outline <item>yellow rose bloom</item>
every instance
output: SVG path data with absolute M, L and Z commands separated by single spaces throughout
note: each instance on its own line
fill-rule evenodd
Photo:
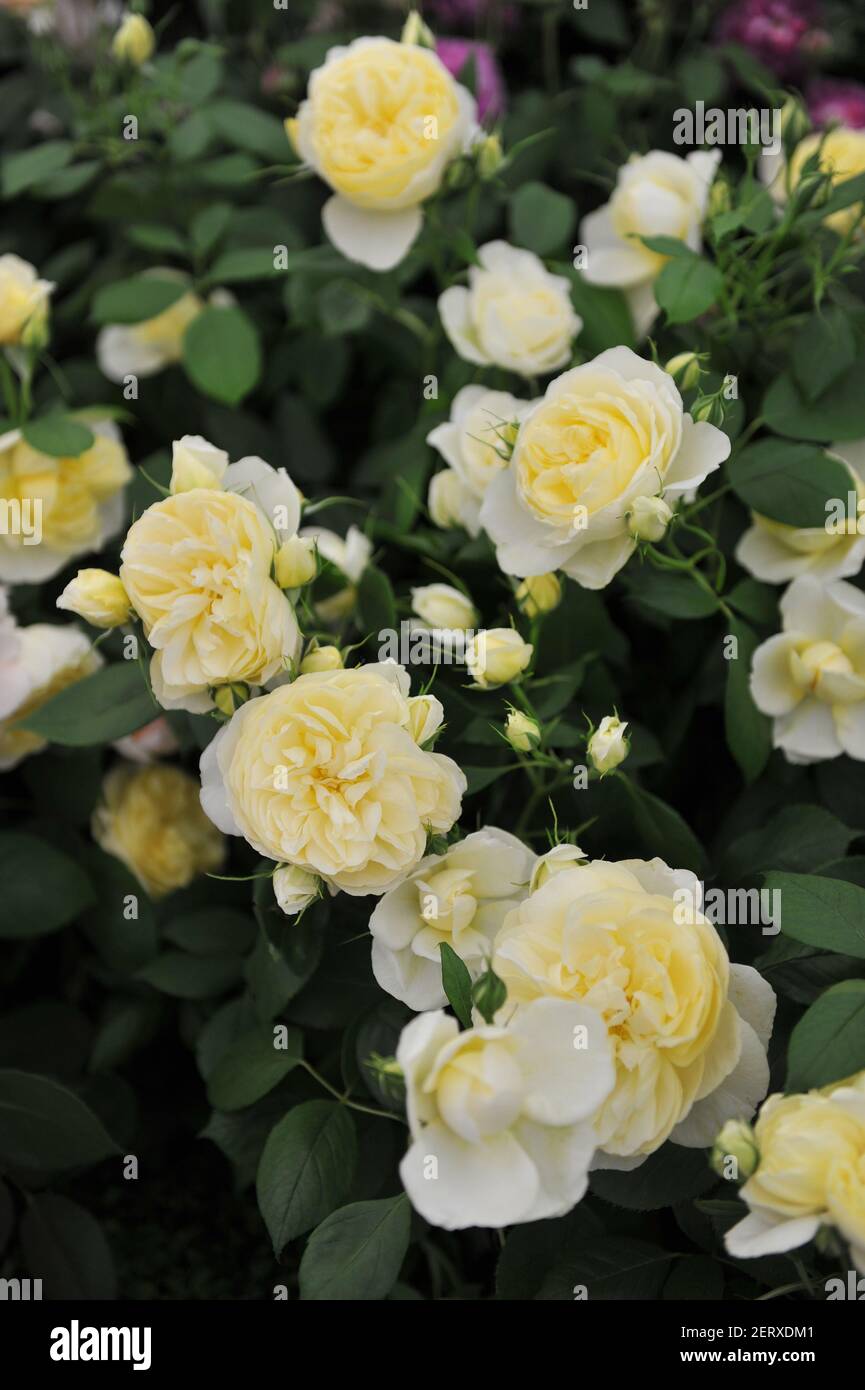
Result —
M 18 344 L 32 320 L 46 315 L 49 296 L 55 287 L 51 282 L 40 280 L 34 267 L 26 261 L 13 254 L 0 255 L 0 346 Z
M 158 765 L 139 767 L 120 765 L 107 774 L 103 784 L 101 802 L 94 813 L 92 827 L 94 838 L 103 850 L 124 862 L 152 898 L 159 898 L 190 883 L 200 873 L 217 871 L 224 860 L 224 839 L 201 809 L 197 781 L 178 768 Z
M 14 583 L 38 581 L 52 577 L 75 556 L 97 550 L 120 528 L 123 515 L 123 489 L 133 475 L 125 448 L 113 426 L 94 425 L 94 443 L 77 457 L 53 457 L 36 451 L 16 430 L 0 438 L 0 501 L 31 519 L 40 540 L 35 545 L 29 535 L 0 530 L 0 579 Z
M 21 722 L 64 689 L 91 674 L 102 665 L 102 658 L 92 647 L 87 637 L 76 627 L 45 624 L 34 624 L 15 632 L 14 656 L 8 667 L 4 661 L 2 673 L 4 682 L 15 686 L 20 695 L 13 707 L 0 722 L 0 770 L 8 770 L 30 755 L 46 748 L 46 739 L 21 727 Z
M 710 1144 L 725 1119 L 750 1115 L 769 1084 L 764 1046 L 745 1011 L 759 1023 L 764 1034 L 775 1003 L 772 992 L 753 969 L 731 966 L 716 928 L 695 908 L 678 912 L 677 892 L 699 902 L 694 876 L 653 861 L 598 862 L 563 866 L 506 917 L 495 943 L 494 969 L 507 986 L 509 1006 L 547 995 L 586 1002 L 602 1015 L 615 1041 L 616 1086 L 597 1118 L 598 1144 L 607 1154 L 630 1157 L 651 1154 L 669 1137 L 691 1148 Z M 732 1102 L 735 1113 L 721 1113 Z
M 824 134 L 813 134 L 800 141 L 793 152 L 786 170 L 786 187 L 789 192 L 795 189 L 801 177 L 804 164 L 820 149 L 820 169 L 831 174 L 833 185 L 841 183 L 865 171 L 865 131 L 839 127 Z M 861 214 L 861 204 L 856 204 L 830 215 L 825 220 L 827 224 L 842 236 Z
M 182 295 L 162 313 L 140 323 L 128 325 L 110 325 L 102 329 L 97 338 L 96 350 L 100 369 L 109 380 L 122 383 L 127 376 L 148 377 L 181 360 L 186 329 L 203 310 L 204 302 L 192 291 Z M 176 271 L 156 269 L 152 274 L 159 279 L 177 279 Z
M 394 662 L 306 674 L 241 707 L 201 756 L 202 804 L 223 832 L 242 835 L 262 856 L 306 869 L 323 877 L 331 886 L 353 894 L 382 893 L 422 859 L 429 830 L 448 831 L 458 817 L 466 779 L 453 760 L 418 747 L 406 671 Z
M 88 568 L 79 571 L 75 578 L 69 582 L 57 601 L 56 607 L 78 614 L 92 625 L 108 630 L 130 621 L 131 613 L 128 597 L 119 578 L 104 570 L 93 568 Z
M 323 65 L 311 74 L 307 95 L 289 135 L 302 159 L 327 182 L 335 194 L 322 213 L 329 238 L 345 255 L 380 270 L 392 267 L 404 256 L 421 227 L 420 204 L 438 189 L 447 165 L 465 143 L 474 119 L 475 101 L 456 82 L 433 51 L 381 37 L 358 39 L 348 46 L 330 50 Z
M 233 681 L 261 685 L 287 669 L 299 649 L 299 633 L 293 608 L 270 575 L 277 543 L 273 529 L 253 502 L 232 492 L 197 489 L 172 495 L 150 506 L 129 530 L 123 549 L 120 577 L 132 605 L 144 624 L 146 636 L 156 651 L 150 670 L 155 695 L 166 708 L 178 707 L 197 712 L 210 707 L 209 688 Z

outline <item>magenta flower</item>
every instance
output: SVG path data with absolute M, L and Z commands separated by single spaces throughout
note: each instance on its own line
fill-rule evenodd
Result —
M 848 128 L 865 129 L 865 85 L 854 82 L 825 79 L 811 83 L 806 94 L 808 110 L 814 124 L 820 126 L 838 123 Z
M 492 9 L 492 0 L 428 0 L 429 16 L 438 23 L 450 27 L 472 26 L 484 20 Z M 515 6 L 509 4 L 501 7 L 498 18 L 500 23 L 509 27 L 516 23 L 517 15 Z
M 492 123 L 505 111 L 505 92 L 503 78 L 496 58 L 489 45 L 460 38 L 439 38 L 436 42 L 436 53 L 448 71 L 458 79 L 463 68 L 473 60 L 475 71 L 474 87 L 478 110 L 478 117 L 482 122 L 487 116 Z
M 716 34 L 722 42 L 735 42 L 750 50 L 755 57 L 780 76 L 789 75 L 799 69 L 808 55 L 823 51 L 830 45 L 829 35 L 818 26 L 820 14 L 819 0 L 733 0 L 721 18 Z

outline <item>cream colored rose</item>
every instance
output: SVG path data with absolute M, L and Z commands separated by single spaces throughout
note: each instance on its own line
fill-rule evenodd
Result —
M 562 585 L 556 574 L 552 572 L 524 579 L 516 590 L 515 597 L 520 610 L 530 619 L 554 610 L 562 600 Z
M 300 666 L 301 675 L 313 672 L 320 672 L 342 668 L 344 664 L 341 653 L 338 647 L 331 645 L 318 646 L 314 644 L 303 657 Z
M 118 766 L 112 769 L 104 779 L 101 800 L 94 813 L 92 827 L 94 838 L 104 851 L 123 861 L 152 898 L 158 899 L 189 884 L 198 874 L 217 871 L 223 863 L 225 847 L 223 837 L 204 814 L 199 803 L 197 781 L 175 766 Z
M 210 689 L 234 681 L 260 686 L 283 674 L 299 654 L 300 636 L 293 608 L 271 576 L 277 536 L 257 507 L 248 499 L 231 492 L 197 489 L 168 497 L 151 505 L 130 528 L 123 548 L 120 577 L 155 653 L 150 669 L 154 691 L 162 706 L 200 712 L 211 707 Z
M 626 735 L 627 721 L 623 722 L 616 715 L 604 717 L 598 727 L 589 739 L 587 747 L 588 756 L 595 770 L 603 776 L 618 767 L 628 755 L 629 745 Z
M 0 770 L 7 770 L 15 766 L 24 758 L 43 749 L 47 743 L 41 736 L 20 727 L 20 723 L 62 690 L 91 674 L 103 664 L 100 654 L 91 647 L 89 639 L 76 627 L 39 624 L 18 628 L 4 616 L 5 632 L 0 640 Z
M 78 555 L 97 550 L 120 529 L 124 511 L 123 489 L 133 475 L 119 432 L 109 421 L 92 425 L 94 444 L 77 457 L 53 457 L 35 451 L 17 429 L 0 437 L 0 502 L 21 515 L 22 527 L 0 529 L 0 579 L 13 583 L 35 583 L 52 577 Z
M 655 279 L 669 259 L 647 247 L 640 238 L 664 236 L 680 240 L 695 251 L 700 249 L 702 227 L 711 186 L 720 158 L 720 152 L 697 151 L 684 158 L 666 152 L 653 151 L 643 156 L 634 156 L 618 171 L 616 187 L 608 203 L 582 220 L 579 237 L 586 250 L 585 279 L 593 284 L 624 290 L 639 337 L 645 336 L 658 312 L 653 289 Z
M 779 602 L 783 631 L 764 642 L 753 654 L 750 687 L 756 707 L 773 719 L 773 743 L 791 763 L 813 763 L 845 754 L 859 760 L 865 759 L 865 597 L 859 589 L 842 580 L 827 584 L 809 574 L 792 582 Z
M 316 575 L 318 566 L 315 543 L 309 538 L 294 536 L 282 544 L 275 558 L 275 578 L 282 589 L 292 589 L 299 588 L 310 582 Z
M 431 627 L 452 630 L 464 630 L 474 627 L 479 615 L 471 599 L 451 585 L 437 583 L 416 587 L 411 590 L 412 611 Z
M 277 869 L 273 876 L 274 893 L 280 909 L 287 915 L 298 915 L 320 897 L 321 884 L 317 876 L 296 866 L 286 866 Z
M 553 875 L 565 869 L 587 861 L 588 856 L 579 846 L 565 842 L 556 845 L 536 860 L 530 883 L 530 893 L 539 888 Z
M 662 497 L 640 496 L 635 499 L 628 516 L 629 531 L 635 540 L 652 543 L 660 541 L 665 534 L 673 515 L 672 509 Z
M 324 624 L 338 623 L 353 612 L 357 601 L 357 585 L 372 556 L 373 547 L 368 537 L 354 525 L 349 527 L 344 538 L 325 528 L 310 526 L 299 531 L 300 538 L 312 540 L 320 557 L 335 567 L 351 581 L 347 587 L 315 603 L 315 613 Z
M 111 48 L 113 56 L 119 61 L 138 67 L 148 62 L 155 50 L 155 36 L 151 25 L 143 15 L 133 13 L 127 15 L 113 36 Z
M 306 97 L 288 131 L 301 158 L 333 189 L 333 195 L 322 210 L 326 235 L 345 256 L 377 270 L 389 270 L 405 256 L 423 224 L 420 205 L 438 189 L 448 164 L 468 143 L 475 124 L 475 100 L 455 81 L 433 51 L 381 37 L 365 37 L 329 51 L 322 66 L 311 73 Z
M 169 490 L 173 494 L 198 488 L 221 489 L 229 464 L 229 455 L 200 436 L 185 436 L 173 443 L 172 460 L 172 471 Z
M 515 681 L 530 663 L 534 647 L 523 640 L 519 633 L 511 628 L 496 629 L 484 629 L 471 639 L 466 649 L 466 663 L 475 684 L 483 690 Z
M 561 1215 L 571 1210 L 584 1194 L 595 1141 L 592 1118 L 614 1084 L 610 1040 L 596 1012 L 579 1003 L 543 998 L 523 1008 L 509 1027 L 477 1027 L 460 1033 L 457 1021 L 441 1012 L 424 1013 L 406 1025 L 396 1053 L 405 1078 L 411 1145 L 400 1166 L 400 1175 L 413 1206 L 432 1224 L 449 1229 L 483 1226 L 499 1227 Z
M 451 529 L 457 526 L 463 526 L 473 535 L 479 534 L 479 510 L 475 499 L 454 468 L 446 468 L 434 474 L 430 480 L 427 499 L 427 506 L 433 523 L 442 529 Z
M 510 709 L 505 726 L 505 736 L 512 747 L 517 751 L 526 753 L 539 745 L 541 738 L 541 731 L 537 721 L 519 710 Z
M 200 297 L 190 290 L 182 295 L 164 311 L 150 319 L 132 325 L 108 325 L 101 330 L 97 338 L 96 351 L 100 369 L 109 380 L 120 383 L 128 376 L 146 378 L 181 360 L 186 329 L 205 307 Z M 158 268 L 151 272 L 154 277 L 165 280 L 187 279 L 181 273 L 172 269 Z
M 582 327 L 582 321 L 573 310 L 569 280 L 549 273 L 539 258 L 530 251 L 517 249 L 502 241 L 489 242 L 478 250 L 479 264 L 468 269 L 468 287 L 450 286 L 438 299 L 439 314 L 448 337 L 461 358 L 479 365 L 496 365 L 526 377 L 545 375 L 563 366 L 570 359 L 572 344 Z
M 454 398 L 449 420 L 433 429 L 427 437 L 427 443 L 438 451 L 461 484 L 459 493 L 449 494 L 443 505 L 473 536 L 480 532 L 480 506 L 490 481 L 507 465 L 516 437 L 520 419 L 532 403 L 519 401 L 508 393 L 471 385 L 461 389 Z M 436 475 L 430 486 L 431 510 L 438 501 L 438 493 L 445 487 L 455 488 L 453 484 L 438 483 L 435 495 L 433 489 L 436 479 L 448 478 L 446 473 Z M 454 523 L 436 522 L 442 525 Z
M 12 253 L 0 255 L 0 346 L 13 346 L 19 344 L 29 324 L 44 317 L 47 311 L 50 296 L 55 287 L 53 283 L 39 279 L 37 271 L 31 264 Z
M 131 615 L 129 599 L 119 577 L 101 569 L 90 568 L 81 570 L 74 579 L 69 582 L 56 602 L 58 608 L 70 611 L 83 618 L 92 625 L 105 629 L 110 629 L 128 622 Z
M 622 346 L 611 350 L 553 380 L 544 397 L 523 418 L 512 458 L 506 470 L 490 483 L 481 510 L 481 523 L 496 545 L 499 565 L 505 573 L 525 577 L 560 569 L 587 589 L 604 588 L 632 555 L 637 543 L 629 528 L 628 515 L 638 498 L 662 496 L 669 501 L 690 493 L 730 454 L 729 437 L 709 423 L 696 423 L 685 412 L 679 391 L 669 375 Z
M 798 143 L 789 159 L 782 153 L 776 154 L 766 153 L 761 157 L 760 174 L 776 202 L 785 204 L 802 179 L 805 164 L 819 151 L 819 165 L 821 172 L 831 174 L 833 187 L 865 172 L 865 131 L 841 126 L 828 131 L 808 135 Z M 861 202 L 825 217 L 826 224 L 842 236 L 853 226 L 861 215 Z
M 242 834 L 262 856 L 317 872 L 330 886 L 357 895 L 384 892 L 422 859 L 428 831 L 448 831 L 457 819 L 466 779 L 452 759 L 420 749 L 414 737 L 408 674 L 394 662 L 299 676 L 296 680 L 244 705 L 218 734 L 201 758 L 202 804 L 215 823 L 228 834 Z
M 851 1244 L 859 1267 L 865 1269 L 865 1233 L 863 1195 L 865 1171 L 865 1096 L 859 1076 L 846 1085 L 802 1094 L 772 1095 L 762 1107 L 753 1132 L 759 1155 L 758 1167 L 739 1193 L 750 1209 L 749 1214 L 726 1233 L 726 1247 L 734 1256 L 747 1258 L 783 1252 L 810 1241 L 823 1224 L 837 1227 Z
M 742 535 L 735 552 L 737 561 L 755 578 L 768 583 L 784 583 L 804 574 L 811 574 L 825 582 L 856 577 L 865 561 L 865 535 L 860 534 L 854 521 L 844 529 L 834 530 L 828 520 L 823 526 L 806 528 L 792 527 L 752 513 L 750 528 Z M 865 508 L 865 439 L 853 442 L 833 444 L 828 452 L 846 464 L 851 474 L 850 491 L 857 494 L 857 502 Z
M 598 1142 L 613 1166 L 634 1166 L 669 1138 L 688 1147 L 708 1147 L 727 1118 L 748 1118 L 766 1092 L 769 1077 L 766 1050 L 775 1004 L 773 990 L 752 967 L 731 965 L 715 927 L 696 909 L 686 923 L 677 919 L 675 893 L 687 890 L 699 902 L 699 886 L 692 873 L 670 870 L 662 860 L 591 863 L 560 868 L 506 918 L 497 939 L 493 965 L 508 990 L 508 1006 L 547 996 L 579 1000 L 601 1013 L 613 1033 L 616 1060 L 616 1086 L 597 1119 Z
M 442 855 L 426 856 L 409 876 L 382 896 L 370 919 L 373 973 L 380 987 L 416 1011 L 443 1007 L 447 1001 L 442 986 L 441 942 L 450 946 L 467 966 L 473 978 L 481 974 L 491 956 L 493 940 L 508 911 L 525 896 L 535 856 L 516 837 L 495 827 L 488 827 L 467 836 Z

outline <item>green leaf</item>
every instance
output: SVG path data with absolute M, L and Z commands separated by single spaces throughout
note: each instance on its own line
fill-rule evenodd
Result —
M 79 421 L 56 411 L 27 422 L 22 426 L 22 434 L 29 445 L 37 451 L 53 457 L 77 457 L 93 446 L 94 433 Z
M 724 855 L 724 875 L 734 882 L 746 882 L 767 869 L 795 872 L 821 870 L 844 855 L 854 834 L 828 811 L 819 805 L 796 804 L 782 807 L 764 824 L 734 840 Z
M 202 256 L 207 256 L 223 236 L 231 220 L 232 214 L 231 204 L 226 203 L 212 202 L 193 218 L 190 227 L 191 240 L 195 251 Z
M 865 956 L 865 889 L 844 881 L 820 876 L 771 872 L 765 876 L 764 885 L 769 891 L 780 891 L 781 920 L 780 925 L 784 935 L 810 945 L 860 958 Z
M 838 306 L 830 306 L 812 316 L 797 333 L 793 343 L 792 362 L 794 375 L 806 398 L 812 402 L 855 361 L 856 344 L 847 311 Z
M 36 938 L 54 931 L 71 921 L 94 901 L 94 892 L 89 879 L 75 861 L 49 843 L 30 835 L 16 832 L 2 832 L 0 836 L 0 880 L 4 885 L 0 897 L 0 938 L 8 940 Z
M 372 316 L 373 306 L 369 295 L 364 288 L 346 277 L 330 281 L 319 293 L 316 300 L 317 311 L 323 331 L 329 336 L 336 337 L 359 331 L 366 327 Z
M 133 661 L 123 661 L 106 667 L 64 689 L 22 721 L 20 726 L 40 735 L 53 743 L 77 747 L 109 743 L 141 728 L 156 716 L 158 708 L 146 684 L 140 667 Z
M 469 1029 L 472 1025 L 472 983 L 470 974 L 465 964 L 448 943 L 443 941 L 440 945 L 442 976 L 442 986 L 450 1004 L 463 1028 Z
M 154 909 L 146 893 L 127 867 L 118 859 L 91 845 L 83 858 L 83 863 L 95 886 L 97 898 L 82 916 L 82 928 L 101 960 L 111 971 L 123 975 L 130 975 L 154 957 L 157 950 L 157 933 Z
M 666 616 L 684 620 L 695 620 L 707 617 L 718 611 L 719 601 L 701 587 L 690 577 L 673 573 L 650 570 L 646 567 L 626 578 L 626 583 L 632 600 Z
M 595 355 L 609 348 L 622 345 L 636 347 L 635 332 L 628 304 L 623 294 L 615 289 L 592 285 L 570 263 L 553 265 L 555 272 L 566 275 L 571 284 L 571 297 L 574 308 L 584 322 L 578 340 L 585 354 Z
M 388 575 L 370 563 L 363 572 L 358 587 L 358 602 L 359 608 L 358 619 L 361 630 L 368 633 L 377 633 L 384 630 L 397 630 L 398 626 L 394 594 Z
M 668 863 L 691 869 L 699 875 L 705 867 L 705 858 L 701 845 L 680 815 L 673 808 L 622 774 L 619 779 L 629 795 L 636 830 L 652 856 L 658 855 Z
M 512 240 L 541 256 L 549 255 L 561 249 L 572 236 L 576 221 L 576 206 L 572 199 L 540 182 L 531 181 L 521 184 L 510 200 L 509 215 Z
M 662 1297 L 666 1301 L 711 1301 L 722 1300 L 724 1293 L 724 1271 L 715 1259 L 707 1255 L 693 1255 L 676 1261 L 664 1285 Z
M 261 373 L 261 350 L 257 328 L 239 308 L 210 306 L 195 318 L 186 330 L 183 343 L 183 361 L 190 379 L 203 393 L 225 404 L 232 406 L 239 404 L 257 384 Z
M 221 995 L 237 981 L 241 972 L 241 961 L 236 955 L 203 957 L 188 955 L 180 951 L 166 951 L 136 972 L 136 978 L 149 984 L 161 992 L 175 998 L 190 1000 L 205 999 Z
M 275 278 L 283 274 L 283 271 L 275 266 L 273 248 L 238 248 L 229 250 L 220 255 L 208 273 L 208 282 L 215 285 L 220 285 Z
M 72 1091 L 48 1078 L 12 1069 L 2 1069 L 0 1073 L 0 1166 L 43 1172 L 58 1172 L 95 1163 L 118 1151 L 118 1147 L 95 1114 Z
M 510 1228 L 496 1268 L 496 1298 L 514 1301 L 533 1299 L 538 1292 L 548 1272 L 565 1251 L 577 1251 L 589 1240 L 603 1235 L 603 1225 L 588 1203 L 581 1203 L 570 1212 L 555 1222 L 555 1243 L 550 1240 L 551 1228 L 548 1220 L 526 1223 Z
M 843 463 L 813 446 L 767 438 L 747 447 L 728 466 L 728 478 L 738 497 L 752 510 L 773 520 L 795 527 L 824 527 L 830 512 L 828 504 L 837 499 L 846 504 L 847 495 L 853 486 L 849 470 Z
M 717 1181 L 707 1162 L 706 1152 L 701 1149 L 691 1149 L 672 1143 L 665 1143 L 632 1172 L 600 1169 L 591 1174 L 591 1190 L 605 1200 L 617 1206 L 636 1211 L 657 1210 L 700 1195 Z
M 695 254 L 676 256 L 664 266 L 655 282 L 655 298 L 660 308 L 666 312 L 668 324 L 690 322 L 712 306 L 723 289 L 723 275 L 718 268 Z
M 672 1258 L 670 1252 L 644 1241 L 621 1236 L 605 1236 L 596 1240 L 587 1242 L 576 1255 L 566 1257 L 556 1265 L 548 1276 L 537 1296 L 539 1300 L 573 1301 L 576 1289 L 584 1286 L 589 1303 L 599 1300 L 651 1300 L 657 1298 Z
M 804 394 L 791 373 L 784 373 L 769 387 L 762 404 L 761 412 L 770 428 L 778 434 L 789 438 L 826 443 L 858 439 L 865 436 L 865 393 L 862 388 L 865 360 L 861 356 L 838 376 L 816 401 L 812 401 Z
M 753 781 L 763 770 L 771 754 L 771 721 L 755 706 L 750 690 L 749 679 L 752 655 L 759 644 L 759 638 L 745 622 L 737 619 L 730 624 L 731 634 L 737 641 L 736 656 L 727 661 L 727 677 L 725 691 L 724 712 L 727 743 L 748 784 Z
M 183 236 L 172 227 L 156 223 L 134 224 L 126 229 L 126 235 L 133 244 L 145 250 L 154 252 L 182 255 L 186 254 L 187 244 Z
M 184 279 L 162 279 L 155 275 L 143 274 L 105 286 L 97 291 L 93 300 L 91 316 L 98 324 L 133 324 L 146 321 L 161 314 L 179 300 L 190 288 Z
M 169 941 L 194 955 L 207 956 L 225 954 L 245 955 L 252 947 L 255 937 L 255 924 L 250 916 L 228 907 L 206 907 L 180 917 L 170 919 L 163 928 L 163 934 Z
M 290 164 L 294 158 L 284 127 L 278 118 L 251 105 L 234 100 L 222 100 L 207 106 L 205 114 L 213 129 L 229 144 L 265 158 L 270 162 Z
M 117 1296 L 117 1283 L 112 1255 L 100 1224 L 87 1210 L 62 1195 L 41 1192 L 31 1198 L 21 1220 L 20 1239 L 25 1263 L 32 1276 L 43 1280 L 43 1297 L 50 1300 L 89 1299 L 114 1300 Z
M 386 1298 L 397 1278 L 409 1244 L 411 1220 L 411 1210 L 406 1195 L 351 1204 L 332 1213 L 311 1235 L 302 1259 L 299 1272 L 301 1299 L 305 1301 L 376 1301 Z
M 726 601 L 749 621 L 768 626 L 776 626 L 778 619 L 778 596 L 776 587 L 748 578 L 739 581 L 726 596 Z
M 2 165 L 2 195 L 8 199 L 18 195 L 27 189 L 56 173 L 70 163 L 74 154 L 74 145 L 69 141 L 55 139 L 6 157 Z
M 793 1030 L 789 1043 L 786 1091 L 803 1091 L 842 1081 L 865 1068 L 865 979 L 844 980 L 827 990 L 811 1006 Z
M 656 253 L 670 258 L 687 257 L 693 257 L 694 253 L 685 242 L 670 236 L 660 235 L 639 238 L 647 248 Z
M 216 1109 L 230 1112 L 249 1106 L 273 1089 L 302 1059 L 302 1034 L 298 1028 L 288 1026 L 285 1047 L 276 1047 L 276 1030 L 260 1029 L 249 1032 L 237 1042 L 233 1043 L 217 1064 L 209 1080 L 207 1090 L 209 1103 Z
M 277 1259 L 289 1241 L 318 1225 L 346 1200 L 354 1180 L 358 1153 L 355 1126 L 350 1112 L 335 1101 L 310 1101 L 294 1108 L 272 1129 L 264 1148 L 257 1173 L 257 1198 Z

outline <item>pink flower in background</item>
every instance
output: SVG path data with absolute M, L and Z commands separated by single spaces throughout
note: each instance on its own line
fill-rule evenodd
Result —
M 855 82 L 826 79 L 811 83 L 806 93 L 808 110 L 814 124 L 820 126 L 838 123 L 848 128 L 865 129 L 865 86 Z
M 724 42 L 735 42 L 750 50 L 757 59 L 781 76 L 795 72 L 807 55 L 821 52 L 830 46 L 830 36 L 818 26 L 820 8 L 818 0 L 734 0 L 722 16 L 717 31 L 718 38 Z
M 114 742 L 113 747 L 126 758 L 136 763 L 147 764 L 160 757 L 170 755 L 179 751 L 180 746 L 168 722 L 163 715 L 158 717 L 135 732 Z
M 459 79 L 462 70 L 473 58 L 475 69 L 475 93 L 478 111 L 478 119 L 482 121 L 488 117 L 492 122 L 503 113 L 505 105 L 505 94 L 503 78 L 496 58 L 489 45 L 460 38 L 443 38 L 436 41 L 436 52 L 440 60 L 453 76 Z
M 516 6 L 509 4 L 499 4 L 496 16 L 496 0 L 427 0 L 428 17 L 442 25 L 459 27 L 475 25 L 490 16 L 497 19 L 500 24 L 510 26 L 516 23 L 517 16 Z

